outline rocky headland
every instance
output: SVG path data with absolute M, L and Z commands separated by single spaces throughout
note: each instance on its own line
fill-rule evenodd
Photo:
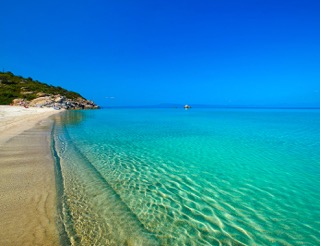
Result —
M 40 96 L 30 101 L 29 101 L 25 99 L 18 98 L 13 100 L 11 104 L 11 105 L 15 106 L 19 106 L 19 105 L 23 106 L 32 107 L 51 107 L 59 109 L 61 108 L 66 109 L 98 109 L 99 107 L 93 101 L 87 100 L 81 97 L 71 99 L 66 97 L 59 94 L 55 95 L 49 94 L 42 94 L 42 96 Z
M 0 72 L 0 105 L 9 105 L 29 107 L 49 107 L 59 109 L 97 109 L 100 107 L 92 101 L 88 100 L 83 97 L 78 93 L 66 90 L 58 86 L 54 86 L 34 80 L 31 78 L 24 78 L 20 76 L 17 76 L 10 72 L 4 73 Z

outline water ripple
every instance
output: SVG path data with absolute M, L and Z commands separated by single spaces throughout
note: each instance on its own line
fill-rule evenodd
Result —
M 320 211 L 320 196 L 318 190 L 320 183 L 319 151 L 320 147 L 320 115 L 287 114 L 251 112 L 244 113 L 234 112 L 195 112 L 188 116 L 179 113 L 162 116 L 128 112 L 124 114 L 114 111 L 90 121 L 84 122 L 82 127 L 68 129 L 72 140 L 83 157 L 89 161 L 115 193 L 133 217 L 137 219 L 144 229 L 153 234 L 164 245 L 320 245 L 319 223 Z M 104 187 L 98 188 L 94 177 L 90 182 L 88 175 L 80 174 L 76 167 L 71 173 L 65 173 L 69 180 L 68 187 L 75 187 L 70 192 L 70 204 L 73 208 L 73 216 L 81 229 L 90 235 L 89 240 L 101 241 L 102 237 L 112 243 L 114 233 L 118 233 L 120 238 L 125 237 L 113 224 L 119 223 L 119 227 L 125 227 L 127 222 L 127 213 L 121 209 L 112 208 L 114 215 L 100 207 L 110 203 L 110 197 L 106 197 Z M 65 157 L 65 167 L 69 166 L 74 157 L 68 147 L 61 145 L 61 151 Z M 115 221 L 106 222 L 104 216 L 111 216 Z M 93 229 L 86 228 L 89 220 Z M 77 208 L 81 208 L 85 213 L 76 212 Z M 97 122 L 104 127 L 94 127 Z M 95 206 L 87 200 L 93 200 Z M 86 163 L 82 171 L 86 171 Z M 88 184 L 94 190 L 88 189 Z

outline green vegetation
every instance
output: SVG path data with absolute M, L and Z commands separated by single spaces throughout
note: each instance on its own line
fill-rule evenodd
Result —
M 39 97 L 39 93 L 50 95 L 59 95 L 64 96 L 69 99 L 75 99 L 79 97 L 83 98 L 81 95 L 75 92 L 69 91 L 58 86 L 58 87 L 46 84 L 38 81 L 31 78 L 24 78 L 20 76 L 17 76 L 10 72 L 0 72 L 0 105 L 7 105 L 12 103 L 13 99 L 20 98 L 28 100 L 31 100 Z

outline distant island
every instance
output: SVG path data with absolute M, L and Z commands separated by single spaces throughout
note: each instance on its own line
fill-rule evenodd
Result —
M 83 97 L 78 93 L 67 90 L 59 86 L 54 86 L 34 80 L 31 78 L 25 78 L 21 76 L 17 76 L 10 72 L 0 72 L 0 105 L 13 105 L 17 106 L 19 105 L 27 107 L 49 107 L 69 109 L 97 109 L 100 107 L 92 101 L 88 100 Z

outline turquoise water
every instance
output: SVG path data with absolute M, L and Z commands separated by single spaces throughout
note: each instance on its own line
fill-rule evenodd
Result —
M 61 219 L 72 244 L 77 245 L 320 245 L 320 110 L 239 110 L 197 109 L 186 110 L 180 109 L 105 109 L 93 111 L 77 111 L 67 112 L 57 117 L 54 132 L 54 146 L 61 171 L 61 186 L 63 193 L 61 201 Z

